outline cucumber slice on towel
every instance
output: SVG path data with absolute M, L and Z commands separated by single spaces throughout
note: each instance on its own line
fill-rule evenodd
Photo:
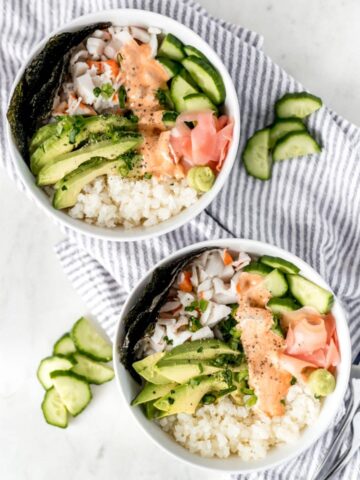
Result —
M 279 140 L 277 142 L 273 150 L 272 155 L 274 162 L 276 162 L 293 158 L 307 155 L 314 154 L 321 152 L 321 148 L 319 144 L 311 137 L 309 133 L 302 131 L 295 131 L 287 134 Z
M 265 180 L 270 179 L 272 162 L 269 152 L 269 128 L 258 131 L 248 140 L 243 153 L 243 159 L 244 165 L 248 174 L 258 179 Z
M 291 117 L 304 118 L 313 113 L 322 107 L 322 100 L 318 97 L 313 95 L 306 92 L 301 92 L 299 93 L 290 93 L 286 94 L 275 103 L 275 113 L 278 118 L 287 118 Z
M 287 133 L 295 131 L 306 131 L 306 127 L 300 118 L 293 118 L 277 119 L 275 123 L 270 127 L 270 148 L 273 148 L 276 143 L 280 138 L 284 137 Z

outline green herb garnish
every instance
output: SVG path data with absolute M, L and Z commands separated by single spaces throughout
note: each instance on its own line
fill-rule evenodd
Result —
M 145 172 L 143 176 L 144 179 L 150 180 L 152 178 L 152 174 L 148 172 Z
M 165 341 L 167 345 L 171 345 L 173 344 L 173 340 L 168 338 L 168 337 L 166 334 L 164 337 L 164 341 Z
M 296 384 L 297 382 L 297 381 L 296 377 L 292 376 L 290 383 L 292 385 Z
M 126 102 L 127 98 L 127 95 L 125 87 L 123 85 L 119 88 L 118 92 L 119 104 L 121 109 L 124 109 L 125 107 Z
M 100 87 L 96 87 L 93 89 L 93 93 L 95 97 L 99 97 L 100 94 L 103 98 L 107 99 L 111 98 L 111 97 L 115 90 L 114 89 L 111 84 L 112 83 L 105 83 Z
M 257 401 L 257 396 L 255 395 L 250 396 L 245 402 L 245 404 L 247 407 L 251 407 L 255 405 Z
M 203 328 L 202 327 L 201 323 L 199 319 L 193 316 L 191 316 L 189 320 L 189 329 L 191 332 L 195 332 L 201 328 Z
M 199 302 L 199 308 L 202 313 L 204 313 L 206 310 L 209 303 L 207 300 L 203 299 L 202 298 Z

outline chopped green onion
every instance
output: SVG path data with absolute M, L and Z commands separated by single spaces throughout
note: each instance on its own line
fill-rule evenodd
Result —
M 98 97 L 101 93 L 102 92 L 100 87 L 96 87 L 93 89 L 93 93 L 95 97 Z
M 115 91 L 111 84 L 112 83 L 105 83 L 107 84 L 103 84 L 101 88 L 101 93 L 103 97 L 109 99 Z
M 250 396 L 245 402 L 245 404 L 247 407 L 251 407 L 255 405 L 257 401 L 257 396 L 255 395 Z
M 122 85 L 121 85 L 118 91 L 119 102 L 120 108 L 124 109 L 125 107 L 126 102 L 127 98 L 127 95 L 125 87 Z
M 206 310 L 209 303 L 207 300 L 203 299 L 201 299 L 199 303 L 199 308 L 202 313 L 204 313 Z
M 143 176 L 144 179 L 150 180 L 152 178 L 152 174 L 149 172 L 145 172 Z

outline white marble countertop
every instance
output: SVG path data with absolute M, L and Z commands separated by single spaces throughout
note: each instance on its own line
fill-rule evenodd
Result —
M 3 480 L 103 480 L 125 479 L 130 480 L 205 480 L 222 479 L 221 475 L 196 470 L 180 463 L 158 449 L 141 431 L 129 414 L 119 395 L 113 382 L 95 390 L 94 400 L 88 409 L 70 424 L 66 431 L 50 427 L 43 421 L 40 406 L 43 394 L 35 375 L 39 360 L 50 353 L 52 344 L 86 309 L 67 281 L 53 252 L 53 245 L 62 238 L 61 233 L 43 213 L 33 208 L 33 204 L 2 174 L 0 178 L 0 202 L 8 207 L 0 210 L 1 235 L 0 240 L 0 356 L 0 475 Z M 273 59 L 320 96 L 341 115 L 360 125 L 360 98 L 357 94 L 360 75 L 359 31 L 360 4 L 358 0 L 242 0 L 222 0 L 219 11 L 219 0 L 201 0 L 202 4 L 213 14 L 256 30 L 265 36 L 265 50 Z

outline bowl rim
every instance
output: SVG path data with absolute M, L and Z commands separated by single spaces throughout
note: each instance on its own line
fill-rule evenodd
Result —
M 132 289 L 122 307 L 115 329 L 113 348 L 113 358 L 116 383 L 121 396 L 136 422 L 149 438 L 158 446 L 173 457 L 187 464 L 205 470 L 227 473 L 247 474 L 271 469 L 297 457 L 315 444 L 329 429 L 343 401 L 349 381 L 352 361 L 351 354 L 351 344 L 346 312 L 331 288 L 315 269 L 299 257 L 286 250 L 266 242 L 240 238 L 225 238 L 227 239 L 208 240 L 189 245 L 163 258 L 143 275 Z M 239 462 L 247 463 L 248 467 L 234 469 L 211 464 L 213 459 L 225 462 L 231 458 L 237 458 L 233 456 L 223 459 L 202 457 L 198 454 L 193 454 L 179 444 L 184 451 L 184 455 L 180 455 L 153 436 L 147 427 L 149 422 L 142 413 L 142 417 L 137 416 L 135 410 L 129 403 L 121 377 L 127 375 L 130 379 L 130 375 L 120 362 L 118 347 L 124 315 L 132 304 L 134 295 L 144 282 L 148 281 L 154 270 L 177 257 L 206 246 L 221 247 L 249 252 L 255 255 L 265 254 L 282 257 L 300 267 L 301 271 L 305 270 L 310 273 L 311 280 L 334 293 L 334 304 L 332 309 L 336 308 L 338 312 L 335 317 L 337 332 L 341 327 L 341 336 L 338 334 L 341 357 L 341 368 L 344 369 L 341 376 L 337 378 L 337 387 L 333 395 L 337 393 L 336 397 L 327 397 L 332 399 L 331 413 L 323 423 L 322 428 L 314 432 L 313 426 L 304 428 L 302 432 L 313 430 L 313 438 L 308 438 L 306 442 L 300 444 L 302 437 L 296 440 L 297 447 L 295 451 L 285 454 L 284 457 L 262 466 L 251 465 L 254 461 L 244 462 L 239 457 Z M 209 465 L 200 464 L 201 458 L 203 463 L 209 460 Z M 174 440 L 169 435 L 169 443 Z M 320 411 L 320 415 L 324 405 Z
M 202 49 L 219 71 L 225 83 L 227 99 L 225 103 L 231 106 L 234 125 L 232 142 L 222 168 L 211 190 L 202 195 L 194 204 L 186 208 L 178 214 L 153 226 L 147 227 L 135 227 L 129 230 L 121 226 L 109 228 L 89 224 L 82 220 L 72 218 L 64 211 L 54 209 L 46 193 L 35 184 L 35 179 L 21 155 L 13 139 L 9 123 L 5 120 L 5 135 L 16 173 L 37 205 L 51 217 L 58 224 L 87 237 L 111 241 L 122 242 L 142 240 L 157 237 L 175 230 L 185 225 L 207 208 L 210 203 L 214 200 L 227 181 L 238 154 L 240 143 L 240 135 L 241 123 L 239 102 L 235 87 L 227 68 L 213 48 L 195 32 L 178 21 L 159 13 L 139 9 L 115 8 L 86 14 L 75 18 L 49 33 L 45 38 L 35 45 L 18 71 L 12 85 L 7 108 L 15 88 L 32 58 L 42 49 L 50 37 L 62 32 L 74 30 L 84 25 L 104 21 L 110 21 L 115 25 L 120 24 L 129 25 L 138 23 L 148 26 L 157 26 L 166 32 L 176 30 L 178 36 L 186 38 Z M 114 17 L 121 17 L 122 23 Z

